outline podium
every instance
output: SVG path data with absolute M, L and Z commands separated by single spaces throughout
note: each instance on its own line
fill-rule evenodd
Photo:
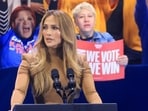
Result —
M 109 103 L 97 104 L 81 103 L 73 103 L 69 104 L 65 103 L 67 104 L 27 104 L 15 105 L 13 111 L 117 111 L 117 103 Z

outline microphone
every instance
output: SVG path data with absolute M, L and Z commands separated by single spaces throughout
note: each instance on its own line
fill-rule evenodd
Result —
M 62 96 L 61 92 L 60 92 L 62 88 L 61 83 L 59 80 L 59 74 L 57 69 L 52 69 L 51 71 L 51 75 L 52 79 L 54 82 L 53 81 L 53 86 L 56 90 L 57 93 L 62 97 Z
M 67 77 L 69 80 L 68 84 L 68 88 L 70 88 L 73 92 L 75 87 L 76 87 L 76 83 L 74 79 L 74 72 L 72 68 L 68 68 L 67 71 Z

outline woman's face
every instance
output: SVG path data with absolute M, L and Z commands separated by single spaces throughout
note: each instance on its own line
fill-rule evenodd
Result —
M 60 45 L 62 40 L 61 35 L 59 28 L 59 25 L 56 20 L 54 16 L 52 15 L 50 16 L 48 16 L 45 20 L 43 24 L 43 29 L 42 34 L 44 38 L 44 41 L 47 47 L 52 48 L 56 48 Z
M 94 30 L 95 21 L 95 17 L 93 13 L 86 9 L 82 9 L 77 16 L 75 20 L 76 25 L 78 26 L 80 31 L 83 32 L 89 32 L 93 30 Z
M 12 24 L 14 29 L 20 36 L 20 37 L 24 38 L 28 39 L 27 38 L 31 37 L 32 34 L 34 30 L 35 24 L 35 22 L 30 12 L 28 11 L 27 11 L 23 10 L 25 11 L 20 11 L 18 14 L 18 15 L 13 24 Z

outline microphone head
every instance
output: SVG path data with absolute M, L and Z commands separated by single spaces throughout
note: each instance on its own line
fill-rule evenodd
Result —
M 72 68 L 68 68 L 67 71 L 67 78 L 69 79 L 70 78 L 74 78 L 74 72 Z
M 59 79 L 59 74 L 57 69 L 52 69 L 51 72 L 51 76 L 54 81 L 55 78 Z

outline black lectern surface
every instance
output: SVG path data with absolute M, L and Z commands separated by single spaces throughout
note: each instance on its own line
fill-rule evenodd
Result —
M 110 103 L 96 104 L 80 103 L 73 103 L 71 104 L 27 104 L 15 105 L 14 109 L 12 110 L 15 111 L 117 111 L 117 103 Z

